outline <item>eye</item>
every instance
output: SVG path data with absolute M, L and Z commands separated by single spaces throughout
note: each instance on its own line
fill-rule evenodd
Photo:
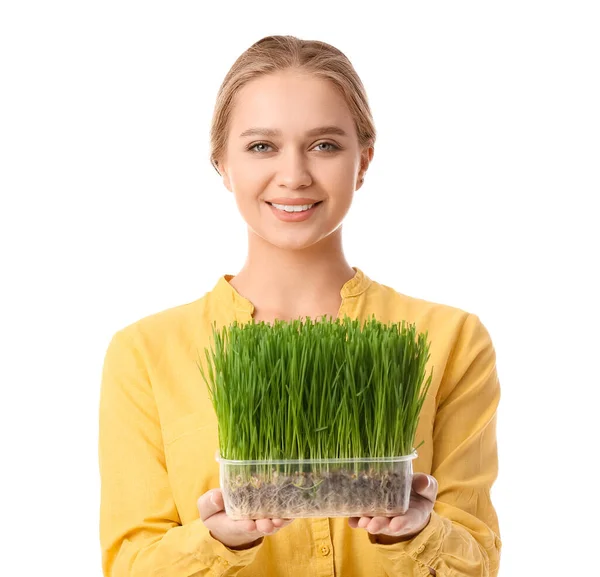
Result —
M 254 153 L 262 153 L 269 152 L 268 148 L 271 148 L 271 146 L 265 142 L 258 142 L 248 146 L 247 150 Z M 316 145 L 315 148 L 324 146 L 330 148 L 322 148 L 318 151 L 325 152 L 334 152 L 340 150 L 340 147 L 333 143 L 327 142 L 321 142 Z
M 333 148 L 327 149 L 321 149 L 321 151 L 326 152 L 333 152 L 341 149 L 336 145 L 332 143 L 328 142 L 322 142 L 318 144 L 317 143 L 316 147 L 321 146 L 328 146 Z
M 249 151 L 254 152 L 259 152 L 257 153 L 265 152 L 265 150 L 264 149 L 258 150 L 255 148 L 260 146 L 263 147 L 268 147 L 270 146 L 266 143 L 262 142 L 259 142 L 252 145 L 248 148 Z

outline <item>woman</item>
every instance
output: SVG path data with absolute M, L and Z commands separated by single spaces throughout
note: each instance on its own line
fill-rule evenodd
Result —
M 100 465 L 102 482 L 101 535 L 104 574 L 111 577 L 140 576 L 188 577 L 194 575 L 286 576 L 331 575 L 376 577 L 386 575 L 436 575 L 497 576 L 501 543 L 490 491 L 497 474 L 496 411 L 500 395 L 494 349 L 488 333 L 477 316 L 452 307 L 409 297 L 369 278 L 360 268 L 350 266 L 343 254 L 341 224 L 373 158 L 375 131 L 365 91 L 351 64 L 341 52 L 326 43 L 276 36 L 261 39 L 237 59 L 220 88 L 211 131 L 211 159 L 248 225 L 248 256 L 238 275 L 223 275 L 201 299 L 147 317 L 117 332 L 108 347 L 103 370 L 100 415 Z M 242 322 L 322 316 L 364 318 L 374 313 L 381 322 L 407 320 L 429 334 L 434 377 L 421 414 L 417 436 L 425 441 L 414 464 L 415 472 L 410 509 L 404 517 L 232 521 L 225 515 L 215 456 L 217 445 L 217 421 L 196 364 L 198 351 L 210 346 L 211 322 L 224 326 L 236 320 Z

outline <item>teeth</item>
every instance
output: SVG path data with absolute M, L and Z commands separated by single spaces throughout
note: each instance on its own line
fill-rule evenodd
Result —
M 312 207 L 315 203 L 307 205 L 294 205 L 296 206 L 288 205 L 284 205 L 272 203 L 272 205 L 280 210 L 282 210 L 288 212 L 299 212 L 307 210 Z

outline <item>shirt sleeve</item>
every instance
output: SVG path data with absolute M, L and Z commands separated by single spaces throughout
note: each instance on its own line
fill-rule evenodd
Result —
M 103 575 L 107 577 L 181 577 L 205 575 L 233 576 L 253 561 L 262 542 L 246 550 L 231 550 L 213 538 L 200 519 L 181 525 L 167 475 L 159 417 L 148 373 L 136 343 L 137 328 L 133 325 L 116 333 L 110 341 L 103 364 L 99 412 L 99 462 L 101 482 L 100 533 Z
M 501 542 L 497 516 L 490 498 L 491 487 L 497 477 L 498 467 L 496 432 L 497 409 L 500 397 L 500 388 L 496 367 L 496 355 L 489 333 L 476 315 L 470 314 L 466 319 L 448 361 L 437 397 L 437 408 L 434 426 L 432 475 L 437 479 L 440 488 L 430 521 L 426 528 L 411 540 L 389 545 L 377 543 L 377 537 L 370 534 L 369 538 L 379 552 L 387 575 L 455 577 L 496 577 L 499 569 Z

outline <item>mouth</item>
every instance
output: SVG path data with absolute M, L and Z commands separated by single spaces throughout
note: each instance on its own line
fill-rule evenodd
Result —
M 321 201 L 316 202 L 311 205 L 298 205 L 297 208 L 303 207 L 305 210 L 286 210 L 280 205 L 275 206 L 273 203 L 266 201 L 264 202 L 269 205 L 274 216 L 280 220 L 286 222 L 300 222 L 309 219 L 323 202 Z
M 266 201 L 265 200 L 266 204 L 267 204 L 278 210 L 291 214 L 305 212 L 321 204 L 324 201 L 318 201 L 310 205 L 304 205 L 310 207 L 305 210 L 301 210 L 287 211 L 278 207 L 273 205 L 273 203 Z

